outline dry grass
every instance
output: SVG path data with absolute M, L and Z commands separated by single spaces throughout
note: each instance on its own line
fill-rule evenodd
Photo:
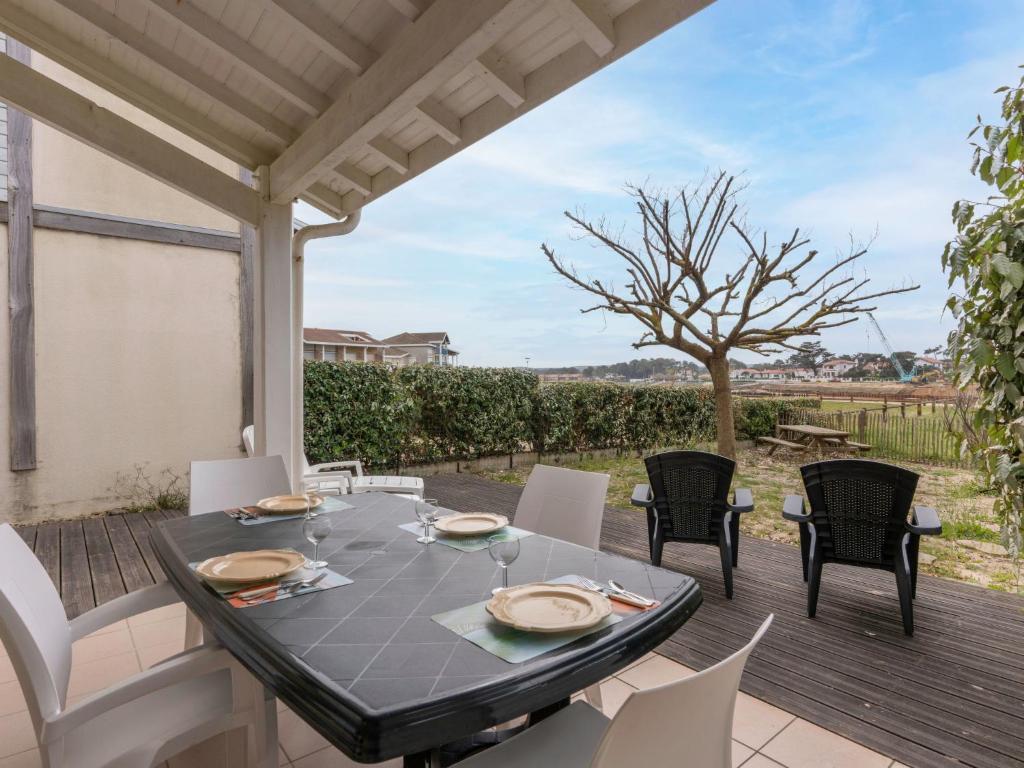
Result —
M 992 512 L 994 498 L 978 486 L 975 475 L 967 470 L 925 465 L 907 465 L 921 475 L 915 499 L 916 503 L 938 509 L 945 530 L 941 537 L 923 537 L 921 572 L 1006 591 L 1021 591 L 1020 572 L 1009 558 L 980 551 L 960 541 L 998 544 L 999 538 L 998 525 Z M 783 498 L 789 494 L 803 494 L 799 472 L 800 458 L 786 455 L 767 456 L 762 448 L 741 449 L 734 486 L 751 488 L 755 499 L 755 511 L 742 517 L 743 534 L 795 545 L 798 541 L 797 527 L 781 518 Z M 575 468 L 608 473 L 611 477 L 607 502 L 613 506 L 630 509 L 629 501 L 634 485 L 648 482 L 642 461 L 634 456 L 582 461 Z M 529 466 L 511 470 L 481 473 L 493 479 L 523 485 L 529 473 Z

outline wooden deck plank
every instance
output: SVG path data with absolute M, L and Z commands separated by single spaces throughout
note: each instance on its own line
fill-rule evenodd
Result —
M 125 588 L 129 592 L 154 583 L 149 570 L 125 519 L 126 514 L 110 515 L 105 520 L 108 535 L 118 568 L 122 577 Z
M 60 523 L 61 598 L 68 618 L 74 618 L 95 606 L 92 584 L 91 578 L 82 578 L 90 572 L 85 539 L 81 520 L 73 520 Z
M 45 523 L 38 526 L 35 542 L 34 552 L 46 570 L 56 588 L 60 590 L 61 586 L 60 563 L 60 528 L 58 523 Z
M 100 605 L 125 593 L 125 586 L 112 547 L 105 523 L 105 518 L 94 517 L 83 520 L 83 530 L 88 557 L 89 569 L 96 604 Z
M 30 525 L 26 526 L 21 526 L 16 529 L 29 548 L 34 550 L 37 530 L 37 525 Z
M 150 513 L 125 514 L 125 520 L 145 563 L 153 582 L 157 583 L 167 580 L 152 550 L 149 539 L 149 534 L 151 527 L 145 515 Z

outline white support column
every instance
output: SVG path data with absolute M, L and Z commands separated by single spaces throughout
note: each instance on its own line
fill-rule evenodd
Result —
M 257 256 L 255 260 L 254 396 L 255 447 L 257 455 L 283 455 L 291 477 L 296 452 L 302 448 L 294 444 L 295 424 L 295 334 L 293 328 L 293 302 L 294 274 L 291 253 L 293 220 L 291 204 L 273 204 L 264 199 L 261 206 L 260 222 L 256 230 Z M 260 168 L 260 187 L 263 198 L 269 186 L 267 167 Z

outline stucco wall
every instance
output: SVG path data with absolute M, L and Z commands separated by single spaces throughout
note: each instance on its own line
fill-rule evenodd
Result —
M 0 311 L 0 521 L 26 522 L 100 512 L 123 504 L 113 491 L 117 476 L 142 463 L 150 477 L 157 478 L 166 467 L 184 477 L 191 459 L 236 457 L 240 454 L 241 390 L 238 254 L 35 228 L 34 232 L 36 383 L 38 469 L 16 472 L 9 471 L 9 317 Z M 34 123 L 33 167 L 36 204 L 238 232 L 238 222 L 38 122 Z M 53 63 L 33 54 L 33 67 L 235 177 L 237 166 Z M 0 223 L 0 295 L 7 296 L 7 231 Z
M 35 234 L 35 293 L 38 469 L 0 473 L 0 498 L 5 499 L 0 519 L 23 521 L 72 516 L 105 510 L 121 503 L 111 490 L 118 473 L 131 472 L 134 464 L 144 464 L 154 479 L 167 467 L 184 476 L 190 459 L 239 456 L 239 427 L 241 418 L 238 289 L 238 258 L 236 254 L 36 229 Z M 0 422 L 0 466 L 7 467 L 8 317 L 0 312 Z M 0 271 L 0 287 L 6 292 L 7 264 Z M 3 231 L 3 251 L 6 263 L 6 235 Z

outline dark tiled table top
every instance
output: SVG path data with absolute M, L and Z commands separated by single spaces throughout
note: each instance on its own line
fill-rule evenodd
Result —
M 361 494 L 344 497 L 354 508 L 330 513 L 334 528 L 319 550 L 334 570 L 354 580 L 352 585 L 245 609 L 232 608 L 188 571 L 187 563 L 227 552 L 272 547 L 292 547 L 308 553 L 312 547 L 301 535 L 301 521 L 284 521 L 245 528 L 221 513 L 168 521 L 153 532 L 153 547 L 170 580 L 209 630 L 273 691 L 341 749 L 358 760 L 377 760 L 426 749 L 553 703 L 614 672 L 650 650 L 678 628 L 700 604 L 700 589 L 690 577 L 633 560 L 595 551 L 536 534 L 522 540 L 521 556 L 510 566 L 510 584 L 576 574 L 604 581 L 612 577 L 628 588 L 664 601 L 658 609 L 634 616 L 575 643 L 522 664 L 507 663 L 431 621 L 431 615 L 486 599 L 502 577 L 487 551 L 464 553 L 438 543 L 425 546 L 397 525 L 415 520 L 412 501 L 387 494 Z

